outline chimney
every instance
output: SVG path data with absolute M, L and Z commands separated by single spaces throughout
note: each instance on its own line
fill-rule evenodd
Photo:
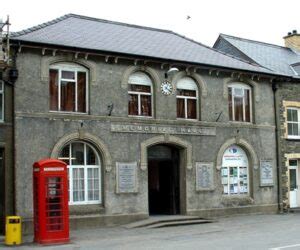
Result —
M 284 37 L 285 45 L 288 48 L 294 49 L 300 51 L 300 34 L 297 33 L 297 30 L 293 30 L 292 32 L 288 32 L 287 36 Z

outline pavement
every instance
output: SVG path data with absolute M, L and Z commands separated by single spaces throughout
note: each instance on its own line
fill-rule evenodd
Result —
M 23 237 L 24 244 L 20 246 L 10 247 L 6 247 L 3 242 L 0 245 L 0 249 L 7 249 L 54 250 L 60 249 L 65 250 L 98 249 L 135 250 L 146 249 L 173 250 L 182 249 L 187 250 L 191 249 L 212 250 L 216 249 L 235 250 L 242 250 L 253 249 L 258 250 L 262 249 L 275 250 L 293 250 L 300 249 L 300 213 L 295 214 L 271 215 L 242 215 L 223 218 L 219 218 L 215 223 L 171 227 L 150 229 L 144 228 L 139 228 L 129 229 L 125 226 L 121 226 L 106 228 L 102 228 L 70 231 L 71 241 L 69 244 L 61 245 L 43 246 L 32 243 L 32 236 Z

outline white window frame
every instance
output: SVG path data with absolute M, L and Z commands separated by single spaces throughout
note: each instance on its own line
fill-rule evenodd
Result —
M 241 122 L 252 123 L 253 120 L 252 115 L 252 88 L 247 85 L 240 83 L 233 83 L 228 85 L 228 89 L 230 88 L 232 89 L 231 93 L 232 93 L 231 99 L 232 97 L 232 120 L 230 121 L 235 122 Z M 237 121 L 235 120 L 235 116 L 234 93 L 234 89 L 242 89 L 243 91 L 243 121 Z M 250 114 L 250 122 L 247 122 L 246 119 L 245 101 L 245 89 L 248 90 L 249 90 Z
M 4 81 L 2 80 L 0 80 L 0 87 L 1 85 L 0 91 L 0 95 L 2 95 L 2 110 L 0 110 L 0 111 L 2 114 L 2 118 L 0 120 L 1 123 L 3 123 L 5 119 L 5 112 L 4 103 L 5 105 L 4 98 L 5 98 L 4 91 L 4 86 L 5 88 Z
M 60 63 L 51 66 L 50 69 L 58 70 L 58 111 L 54 110 L 50 110 L 50 112 L 72 113 L 87 114 L 89 111 L 89 86 L 88 81 L 89 83 L 89 77 L 88 70 L 82 66 L 68 63 Z M 75 84 L 75 111 L 65 111 L 61 110 L 61 81 L 74 82 Z M 80 72 L 85 72 L 86 74 L 86 111 L 84 112 L 78 112 L 78 98 L 77 87 L 78 89 L 77 82 L 77 73 Z M 62 75 L 62 71 L 69 71 L 74 72 L 75 76 L 75 80 L 71 79 L 65 79 L 61 77 Z
M 102 186 L 101 163 L 99 155 L 95 149 L 91 144 L 85 142 L 79 141 L 74 141 L 66 145 L 67 146 L 69 147 L 69 157 L 67 158 L 69 161 L 69 165 L 67 166 L 69 175 L 69 205 L 76 205 L 97 204 L 102 204 Z M 84 169 L 84 201 L 78 201 L 74 202 L 73 199 L 73 169 Z M 88 200 L 88 169 L 93 169 L 98 167 L 99 171 L 99 177 L 98 175 L 99 181 L 99 200 L 95 200 L 91 201 Z M 84 165 L 71 165 L 72 163 L 72 153 L 72 149 L 71 145 L 74 143 L 80 143 L 84 145 Z M 99 165 L 88 165 L 86 164 L 87 160 L 86 154 L 87 152 L 87 145 L 93 150 L 96 156 Z M 66 158 L 62 157 L 57 158 L 61 160 L 66 160 Z
M 287 107 L 286 110 L 286 120 L 287 126 L 286 124 L 287 128 L 286 126 L 287 132 L 287 138 L 290 139 L 300 139 L 300 109 L 295 107 Z M 297 113 L 298 121 L 296 122 L 292 121 L 288 121 L 288 110 L 296 110 L 298 114 Z M 288 124 L 298 124 L 298 135 L 289 135 L 288 126 Z
M 137 95 L 138 97 L 138 115 L 132 115 L 128 114 L 129 117 L 138 117 L 149 118 L 153 118 L 153 97 L 153 83 L 149 76 L 146 73 L 142 72 L 134 72 L 137 73 L 145 74 L 150 79 L 151 83 L 148 84 L 136 82 L 133 83 L 133 82 L 128 81 L 128 87 L 130 87 L 130 85 L 135 85 L 150 86 L 150 93 L 144 92 L 134 91 L 128 90 L 128 95 Z M 141 115 L 141 96 L 151 96 L 151 116 L 149 116 Z M 130 77 L 129 78 L 130 80 Z
M 180 85 L 180 80 L 183 80 L 181 79 L 179 80 L 176 85 L 176 101 L 177 103 L 177 99 L 184 99 L 185 111 L 185 116 L 184 118 L 180 117 L 177 117 L 178 120 L 191 120 L 193 121 L 198 120 L 198 87 L 195 81 L 195 80 L 190 77 L 187 78 L 191 78 L 195 87 L 193 90 L 192 88 L 180 87 L 178 88 L 179 83 Z M 192 100 L 196 100 L 196 118 L 188 118 L 187 115 L 187 103 L 189 99 Z M 177 95 L 177 89 L 188 90 L 196 91 L 196 96 L 194 97 L 181 95 Z M 176 117 L 177 115 L 177 109 L 176 111 Z M 176 102 L 176 106 L 177 108 L 177 104 Z

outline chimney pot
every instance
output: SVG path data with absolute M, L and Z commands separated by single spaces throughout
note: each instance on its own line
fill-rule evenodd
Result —
M 297 34 L 297 30 L 293 30 L 293 34 Z
M 292 35 L 291 31 L 290 33 L 289 31 L 287 35 L 289 36 Z

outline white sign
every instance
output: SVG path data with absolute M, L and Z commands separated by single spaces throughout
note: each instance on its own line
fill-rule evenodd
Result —
M 233 146 L 228 147 L 224 153 L 223 157 L 222 166 L 225 167 L 236 166 L 243 167 L 247 167 L 248 165 L 248 158 L 244 150 L 243 150 L 239 147 L 235 145 L 231 145 Z
M 65 169 L 62 167 L 46 167 L 45 166 L 44 171 L 62 171 Z
M 138 191 L 137 188 L 137 162 L 125 163 L 116 162 L 116 171 L 117 189 L 117 193 L 134 193 Z

